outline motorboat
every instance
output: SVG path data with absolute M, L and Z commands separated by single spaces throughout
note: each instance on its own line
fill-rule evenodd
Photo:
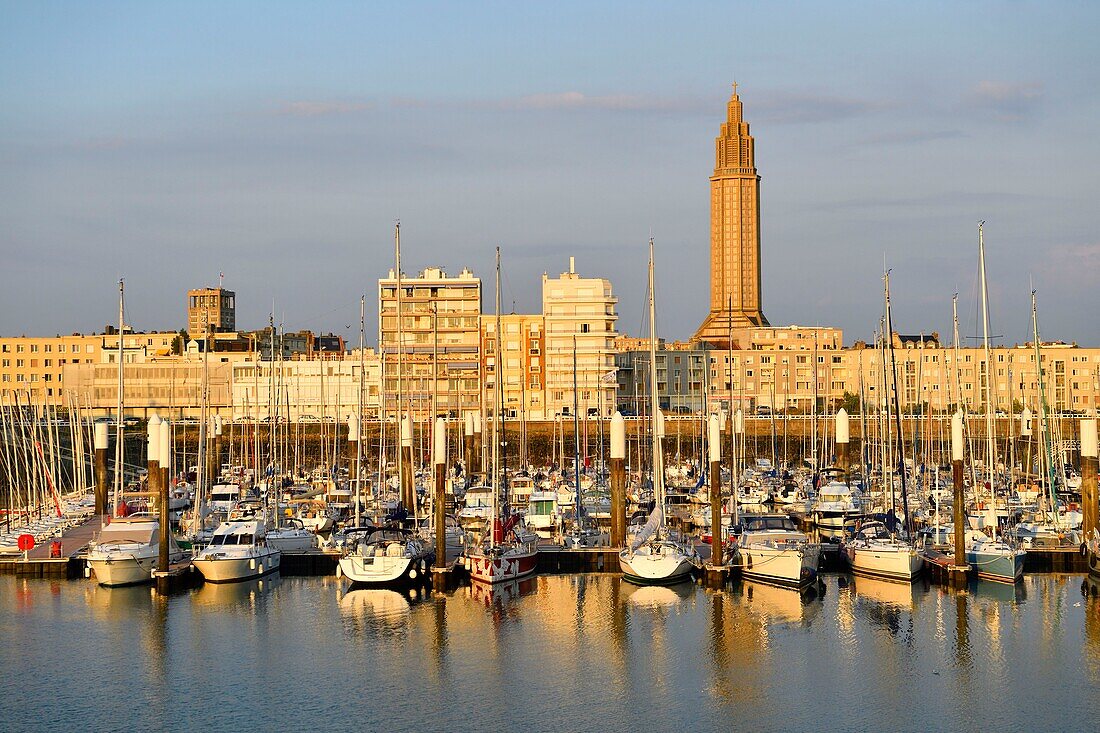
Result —
M 207 582 L 218 583 L 237 582 L 263 576 L 278 570 L 281 563 L 281 550 L 267 545 L 265 523 L 258 519 L 225 521 L 215 529 L 207 546 L 195 555 L 193 563 Z
M 730 555 L 729 563 L 735 570 L 739 568 L 743 577 L 767 583 L 796 587 L 805 587 L 816 580 L 820 555 L 820 546 L 810 542 L 807 535 L 799 531 L 789 516 L 782 514 L 742 515 L 739 538 Z
M 307 529 L 301 520 L 293 518 L 285 518 L 277 528 L 268 528 L 266 534 L 268 546 L 276 548 L 285 553 L 301 553 L 314 549 L 317 545 L 317 535 Z
M 339 560 L 339 573 L 355 584 L 370 587 L 399 587 L 425 582 L 436 557 L 434 548 L 411 529 L 395 526 L 354 528 L 345 532 L 345 553 Z
M 829 539 L 838 540 L 843 537 L 845 525 L 860 513 L 858 490 L 852 488 L 845 483 L 838 481 L 830 481 L 819 490 L 817 499 L 812 506 L 812 514 L 814 523 L 823 536 Z
M 150 582 L 159 562 L 160 546 L 160 522 L 154 514 L 136 513 L 128 516 L 115 518 L 101 530 L 88 546 L 87 563 L 99 584 L 107 586 L 124 586 Z M 186 556 L 169 534 L 169 562 L 174 563 L 183 561 Z
M 535 532 L 539 537 L 546 538 L 552 537 L 559 523 L 559 514 L 557 502 L 557 492 L 552 490 L 540 490 L 531 492 L 525 513 L 525 520 L 529 529 Z

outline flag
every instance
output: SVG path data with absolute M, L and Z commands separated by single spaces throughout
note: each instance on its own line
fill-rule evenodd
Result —
M 611 385 L 616 384 L 616 379 L 617 369 L 613 369 L 605 373 L 601 378 L 601 382 L 604 384 Z

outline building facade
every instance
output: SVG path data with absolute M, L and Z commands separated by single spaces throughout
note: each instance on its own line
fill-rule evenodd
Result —
M 235 311 L 235 293 L 222 287 L 193 289 L 188 291 L 187 326 L 188 333 L 193 336 L 200 336 L 205 333 L 207 325 L 212 332 L 231 332 L 236 330 Z
M 481 320 L 481 280 L 465 269 L 456 276 L 449 276 L 440 268 L 427 268 L 414 278 L 401 277 L 398 298 L 398 281 L 394 271 L 379 281 L 379 346 L 384 384 L 385 409 L 390 413 L 396 411 L 399 393 L 404 412 L 410 410 L 417 420 L 422 420 L 431 415 L 434 391 L 436 414 L 454 417 L 481 410 L 482 389 Z M 398 320 L 400 301 L 400 327 Z
M 495 387 L 498 374 L 502 384 L 501 400 L 506 419 L 544 420 L 546 414 L 544 356 L 545 334 L 544 317 L 540 314 L 507 314 L 500 317 L 501 326 L 500 353 L 496 352 L 496 317 L 485 314 L 482 319 L 483 342 L 482 347 L 486 413 L 492 415 L 498 408 Z
M 108 333 L 59 335 L 50 337 L 0 337 L 0 394 L 19 392 L 39 405 L 62 406 L 68 405 L 66 368 L 75 365 L 116 364 L 118 359 L 119 336 L 116 329 Z M 139 363 L 159 355 L 167 355 L 180 346 L 175 332 L 142 333 L 126 330 L 122 340 L 124 363 Z
M 574 259 L 570 258 L 570 269 L 556 278 L 548 278 L 544 273 L 542 287 L 542 309 L 545 326 L 544 353 L 546 398 L 544 415 L 547 420 L 559 415 L 572 415 L 575 408 L 583 415 L 609 414 L 614 410 L 616 385 L 614 376 L 617 303 L 609 280 L 602 278 L 583 278 L 575 272 Z

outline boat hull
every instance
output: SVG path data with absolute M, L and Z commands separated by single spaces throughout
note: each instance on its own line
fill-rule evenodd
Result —
M 847 551 L 852 573 L 856 574 L 904 582 L 912 582 L 919 577 L 923 569 L 924 559 L 913 549 L 889 549 L 848 547 Z
M 787 587 L 803 588 L 816 580 L 821 548 L 815 545 L 808 545 L 797 550 L 793 549 L 762 548 L 750 547 L 740 549 L 731 566 L 740 570 L 742 577 L 760 582 Z
M 366 557 L 356 554 L 346 555 L 339 560 L 339 573 L 358 587 L 403 587 L 426 582 L 430 577 L 429 573 L 435 559 L 434 552 L 414 557 Z
M 474 554 L 468 555 L 470 577 L 472 581 L 492 584 L 516 580 L 533 574 L 537 568 L 537 551 L 525 551 L 520 553 L 504 553 L 500 555 L 492 555 Z
M 261 577 L 279 570 L 281 559 L 281 552 L 267 548 L 245 556 L 232 556 L 208 550 L 203 552 L 193 560 L 193 564 L 207 583 L 226 583 L 239 582 Z
M 627 550 L 623 550 L 619 557 L 621 571 L 625 580 L 638 585 L 672 585 L 691 580 L 695 566 L 690 557 L 680 553 L 651 554 L 646 552 L 637 552 L 632 554 Z
M 143 584 L 151 581 L 157 558 L 153 557 L 129 556 L 131 557 L 108 557 L 97 559 L 88 558 L 88 565 L 100 585 L 115 587 Z
M 1022 579 L 1024 570 L 1024 552 L 1014 552 L 1009 554 L 977 551 L 966 551 L 966 560 L 974 570 L 979 578 L 996 582 L 1014 584 Z

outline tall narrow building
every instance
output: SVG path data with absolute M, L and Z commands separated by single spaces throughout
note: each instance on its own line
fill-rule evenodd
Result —
M 716 140 L 716 163 L 711 180 L 711 285 L 710 312 L 692 340 L 724 346 L 729 340 L 731 328 L 734 332 L 753 326 L 769 325 L 762 311 L 761 289 L 759 176 L 754 163 L 754 141 L 743 118 L 742 104 L 734 84 L 733 93 L 727 107 L 727 117 Z

